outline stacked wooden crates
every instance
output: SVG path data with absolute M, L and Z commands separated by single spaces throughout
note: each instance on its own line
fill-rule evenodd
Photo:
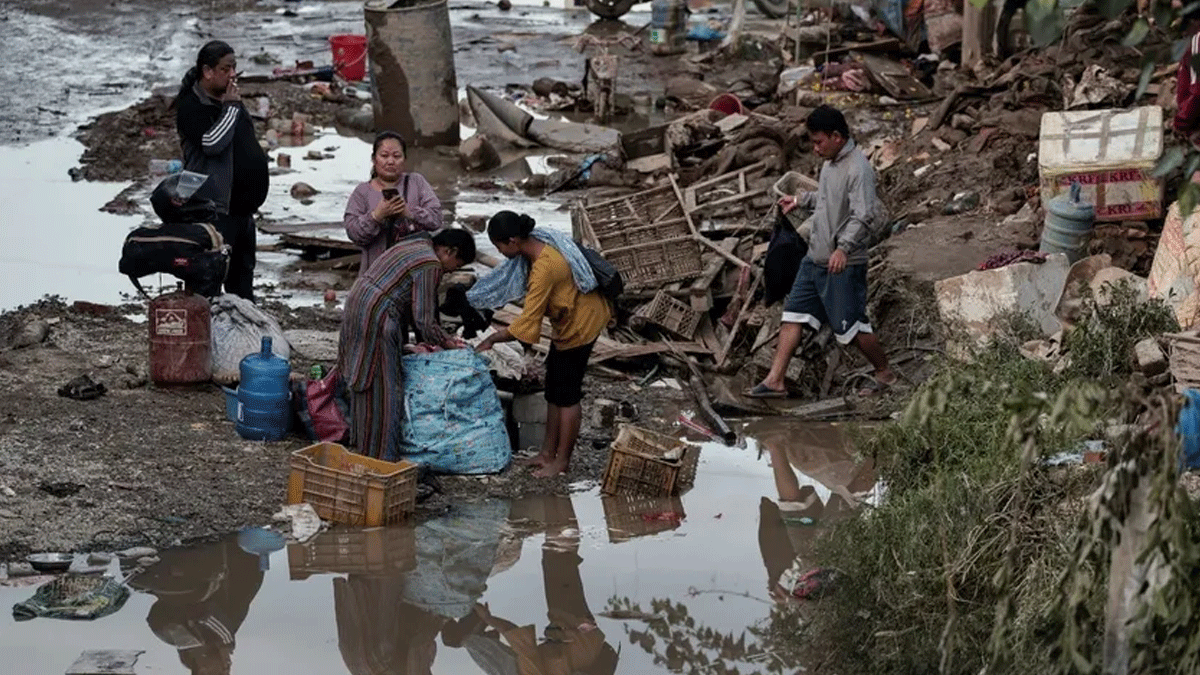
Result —
M 668 184 L 621 197 L 588 204 L 577 204 L 572 213 L 574 233 L 577 238 L 602 253 L 607 260 L 621 272 L 626 288 L 631 291 L 653 289 L 669 283 L 687 280 L 698 276 L 702 270 L 700 250 L 673 186 Z

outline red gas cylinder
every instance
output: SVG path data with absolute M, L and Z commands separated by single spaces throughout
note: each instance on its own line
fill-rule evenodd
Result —
M 157 384 L 179 384 L 208 382 L 211 378 L 211 316 L 209 303 L 205 298 L 183 290 L 180 283 L 177 291 L 161 295 L 149 302 L 150 360 L 150 379 Z

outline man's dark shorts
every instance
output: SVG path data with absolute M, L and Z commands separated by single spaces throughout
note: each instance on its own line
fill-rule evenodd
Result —
M 804 257 L 791 290 L 784 303 L 782 319 L 783 323 L 801 323 L 809 326 L 814 330 L 819 330 L 822 324 L 829 323 L 839 344 L 848 344 L 860 333 L 869 333 L 873 331 L 866 314 L 867 294 L 867 264 L 848 265 L 840 274 L 830 274 L 826 268 L 815 264 L 810 258 Z

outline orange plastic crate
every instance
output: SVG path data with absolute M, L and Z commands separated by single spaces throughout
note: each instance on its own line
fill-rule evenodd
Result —
M 371 527 L 400 522 L 415 510 L 417 465 L 408 461 L 389 462 L 358 455 L 335 443 L 320 443 L 294 452 L 291 457 L 287 504 L 310 503 L 322 519 L 344 524 Z

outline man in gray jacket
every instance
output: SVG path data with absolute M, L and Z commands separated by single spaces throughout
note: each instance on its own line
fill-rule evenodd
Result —
M 824 323 L 829 323 L 838 342 L 844 345 L 853 342 L 874 368 L 872 383 L 860 391 L 860 395 L 870 395 L 894 383 L 897 377 L 889 367 L 887 356 L 874 333 L 866 313 L 869 219 L 878 217 L 876 209 L 875 174 L 867 159 L 852 140 L 843 113 L 825 104 L 811 112 L 805 123 L 817 154 L 824 159 L 817 191 L 782 198 L 779 203 L 785 214 L 798 207 L 813 209 L 813 225 L 808 252 L 802 261 L 791 291 L 785 301 L 777 350 L 767 377 L 745 394 L 758 398 L 786 397 L 785 375 L 788 364 L 800 342 L 805 324 L 815 331 Z

